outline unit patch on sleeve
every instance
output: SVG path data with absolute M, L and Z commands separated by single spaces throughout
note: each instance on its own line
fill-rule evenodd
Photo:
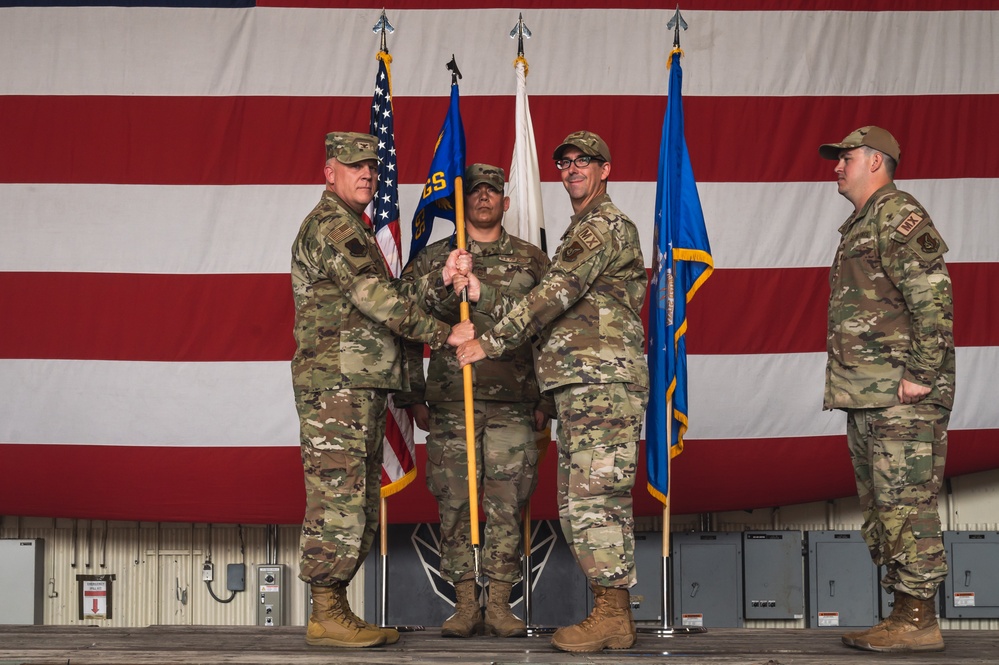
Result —
M 358 258 L 366 256 L 367 252 L 363 243 L 355 236 L 349 239 L 343 246 L 348 250 L 351 256 Z
M 935 254 L 940 249 L 941 241 L 937 238 L 928 232 L 926 232 L 916 238 L 916 241 L 926 254 Z
M 568 263 L 574 263 L 584 251 L 584 246 L 577 240 L 575 240 L 562 250 L 562 259 Z

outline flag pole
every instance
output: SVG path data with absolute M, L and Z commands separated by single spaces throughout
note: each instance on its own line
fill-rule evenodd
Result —
M 466 448 L 470 522 L 470 532 L 473 554 L 475 579 L 481 584 L 481 555 L 476 454 L 473 385 L 474 381 L 472 367 L 470 363 L 462 368 L 463 380 L 466 436 Z M 463 250 L 467 250 L 467 242 L 464 215 L 463 186 L 463 175 L 456 175 L 455 180 L 455 220 L 457 247 Z M 470 317 L 470 306 L 466 287 L 461 292 L 461 299 L 459 307 L 460 321 L 467 321 Z M 452 86 L 456 85 L 461 75 L 453 55 L 447 66 L 452 75 Z
M 511 207 L 507 214 L 516 224 L 516 235 L 527 241 L 538 244 L 542 251 L 546 251 L 544 234 L 543 211 L 540 207 L 540 191 L 532 198 L 531 189 L 537 177 L 537 162 L 533 131 L 526 93 L 526 79 L 529 69 L 524 48 L 524 40 L 530 38 L 532 33 L 525 23 L 521 12 L 509 36 L 517 41 L 517 56 L 513 63 L 518 76 L 515 122 L 515 142 L 510 171 L 511 194 Z M 522 595 L 527 636 L 532 637 L 554 633 L 555 627 L 533 625 L 533 578 L 531 505 L 529 498 L 523 510 L 523 558 Z M 551 427 L 538 434 L 536 442 L 541 452 L 538 462 L 539 466 L 545 450 L 541 448 L 542 436 L 545 447 L 551 443 Z M 540 227 L 535 234 L 532 221 Z
M 379 580 L 379 593 L 380 597 L 379 610 L 379 626 L 383 627 L 387 626 L 387 599 L 388 557 L 387 534 L 388 523 L 387 512 L 387 503 L 385 497 L 380 497 L 380 514 L 379 525 L 380 529 L 379 550 L 380 555 L 379 562 L 381 573 Z
M 388 556 L 388 509 L 386 487 L 384 483 L 380 491 L 379 520 L 378 600 L 376 604 L 379 616 L 378 623 L 380 627 L 388 627 L 388 579 L 389 575 Z M 391 77 L 389 67 L 392 60 L 387 44 L 387 34 L 394 32 L 394 28 L 387 19 L 386 11 L 382 10 L 379 18 L 371 31 L 380 36 L 380 47 L 375 59 L 385 68 L 386 79 L 385 102 L 391 112 Z M 391 275 L 396 277 L 401 266 L 393 265 L 389 253 L 382 248 L 383 257 Z M 416 471 L 414 467 L 400 479 L 391 483 L 392 490 L 389 495 L 403 488 L 409 481 L 398 487 L 394 486 Z M 393 626 L 398 631 L 417 631 L 424 630 L 424 626 Z M 364 213 L 371 218 L 372 228 L 376 228 L 374 206 Z M 401 249 L 395 245 L 395 257 L 401 264 Z M 390 144 L 394 149 L 394 139 L 393 130 L 388 128 L 391 140 Z M 373 123 L 369 133 L 378 134 Z M 397 202 L 395 203 L 394 218 L 398 218 Z M 411 433 L 408 441 L 404 441 L 408 446 L 412 446 Z M 394 418 L 388 411 L 386 420 Z M 376 98 L 379 80 L 376 79 Z M 386 435 L 385 446 L 390 445 Z M 393 408 L 390 400 L 387 409 Z
M 387 535 L 388 523 L 386 498 L 380 495 L 379 527 L 379 564 L 380 568 L 379 585 L 379 626 L 387 627 L 388 601 L 388 556 Z M 383 53 L 388 54 L 386 33 L 395 30 L 389 22 L 383 8 L 379 19 L 373 28 L 373 32 L 380 33 L 380 45 L 379 56 Z

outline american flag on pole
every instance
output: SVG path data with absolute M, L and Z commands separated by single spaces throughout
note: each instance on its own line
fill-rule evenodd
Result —
M 378 244 L 389 271 L 393 277 L 398 277 L 402 268 L 401 238 L 399 219 L 398 176 L 394 135 L 394 122 L 390 71 L 391 55 L 385 51 L 377 53 L 378 69 L 372 101 L 369 132 L 378 138 L 378 188 L 375 196 L 365 212 L 366 221 L 373 226 Z M 414 431 L 411 417 L 406 410 L 397 408 L 390 394 L 388 401 L 386 429 L 384 438 L 381 497 L 387 497 L 405 488 L 416 476 Z

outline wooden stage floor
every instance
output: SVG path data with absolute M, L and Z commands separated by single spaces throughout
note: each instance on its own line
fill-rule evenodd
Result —
M 74 665 L 95 664 L 149 664 L 239 663 L 271 665 L 347 663 L 362 665 L 392 665 L 414 663 L 438 663 L 452 665 L 527 663 L 629 663 L 679 665 L 845 665 L 883 663 L 906 665 L 921 663 L 960 665 L 975 663 L 999 663 L 999 631 L 945 631 L 946 652 L 921 654 L 873 654 L 842 646 L 837 633 L 825 630 L 711 629 L 707 633 L 660 638 L 643 633 L 633 649 L 592 654 L 571 654 L 554 651 L 547 636 L 507 639 L 484 637 L 465 639 L 442 639 L 437 629 L 405 633 L 396 645 L 354 650 L 314 648 L 304 644 L 304 627 L 153 626 L 144 628 L 111 628 L 91 626 L 0 626 L 0 665 L 17 663 Z

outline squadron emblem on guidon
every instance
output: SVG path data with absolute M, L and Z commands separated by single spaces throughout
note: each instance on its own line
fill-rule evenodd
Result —
M 439 524 L 417 524 L 411 536 L 411 541 L 418 555 L 422 567 L 432 587 L 437 595 L 451 606 L 455 604 L 455 593 L 452 584 L 440 576 L 440 545 Z M 556 537 L 551 521 L 540 521 L 535 524 L 531 538 L 531 570 L 532 588 L 536 589 L 548 560 L 554 548 Z M 523 602 L 523 580 L 511 588 L 511 605 L 515 607 Z

